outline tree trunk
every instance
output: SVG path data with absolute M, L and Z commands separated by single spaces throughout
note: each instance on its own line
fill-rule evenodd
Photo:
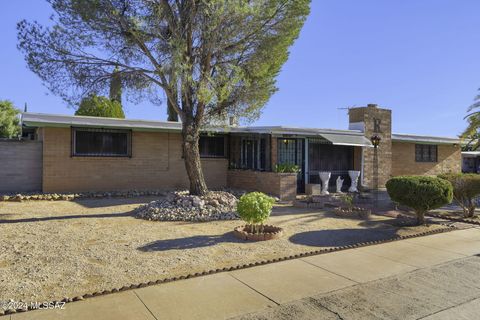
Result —
M 474 217 L 475 213 L 476 206 L 474 204 L 470 204 L 469 208 L 468 206 L 467 218 L 471 218 Z
M 168 116 L 167 121 L 173 121 L 178 122 L 178 115 L 169 99 L 167 99 L 167 114 Z
M 173 121 L 178 122 L 179 120 L 179 116 L 174 107 L 174 102 L 170 100 L 170 98 L 167 98 L 167 120 L 169 121 Z M 176 85 L 172 85 L 171 92 L 171 98 L 173 99 L 178 99 L 178 91 Z M 170 77 L 174 78 L 171 74 Z M 173 83 L 175 83 L 174 79 L 173 81 L 172 79 Z
M 425 212 L 421 211 L 417 211 L 416 213 L 417 217 L 417 225 L 421 225 L 425 224 Z
M 461 203 L 464 211 L 464 217 L 469 218 L 474 216 L 475 212 L 476 205 L 475 200 L 471 197 L 465 197 Z
M 184 161 L 186 170 L 190 183 L 190 194 L 202 196 L 208 193 L 208 189 L 206 184 L 201 166 L 199 148 L 199 129 L 193 122 L 191 119 L 186 119 L 182 126 L 183 146 Z

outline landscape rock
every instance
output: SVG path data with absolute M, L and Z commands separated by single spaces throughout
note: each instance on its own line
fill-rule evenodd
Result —
M 230 220 L 239 219 L 236 211 L 237 197 L 230 193 L 222 191 L 210 191 L 207 195 L 202 197 L 189 195 L 188 191 L 177 191 L 168 193 L 164 199 L 153 201 L 136 209 L 135 213 L 138 218 L 154 221 L 202 221 L 225 220 Z

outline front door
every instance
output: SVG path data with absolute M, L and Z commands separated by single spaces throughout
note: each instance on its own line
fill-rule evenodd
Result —
M 304 156 L 305 140 L 301 138 L 277 138 L 277 164 L 294 164 L 300 167 L 300 172 L 298 173 L 297 182 L 297 193 L 305 193 L 305 180 L 304 182 L 305 163 Z

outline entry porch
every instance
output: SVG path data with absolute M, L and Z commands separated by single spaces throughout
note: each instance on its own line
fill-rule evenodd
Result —
M 337 177 L 344 179 L 342 191 L 347 191 L 351 184 L 351 180 L 348 171 L 353 170 L 360 172 L 359 186 L 361 185 L 364 174 L 363 169 L 363 149 L 372 146 L 370 141 L 360 132 L 345 131 L 337 132 L 311 134 L 285 133 L 231 133 L 229 139 L 229 169 L 237 171 L 244 170 L 270 172 L 278 172 L 278 166 L 283 164 L 296 165 L 298 169 L 296 184 L 296 193 L 305 193 L 307 184 L 321 184 L 319 173 L 323 171 L 330 172 L 329 191 L 335 191 Z M 252 189 L 256 186 L 251 185 Z

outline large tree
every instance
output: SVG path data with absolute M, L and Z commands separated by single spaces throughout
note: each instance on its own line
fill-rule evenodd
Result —
M 49 0 L 55 12 L 52 27 L 46 27 L 34 22 L 21 21 L 18 25 L 19 48 L 24 52 L 28 66 L 41 78 L 51 91 L 69 101 L 78 101 L 88 93 L 104 91 L 117 68 L 116 74 L 121 76 L 123 87 L 130 97 L 140 98 L 149 97 L 152 101 L 167 100 L 168 107 L 175 111 L 182 123 L 183 151 L 186 169 L 190 182 L 190 193 L 202 195 L 208 191 L 201 168 L 198 144 L 200 130 L 210 123 L 224 121 L 233 114 L 239 118 L 254 119 L 259 116 L 261 109 L 276 90 L 275 78 L 288 57 L 288 49 L 296 38 L 309 12 L 310 0 L 84 0 Z

